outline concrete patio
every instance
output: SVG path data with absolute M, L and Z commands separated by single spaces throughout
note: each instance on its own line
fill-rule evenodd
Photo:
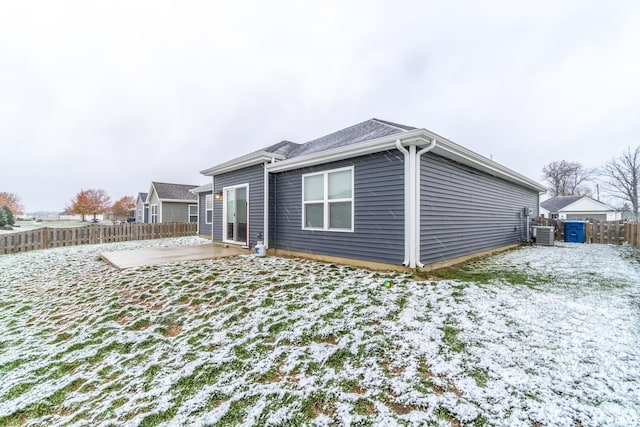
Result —
M 190 261 L 221 258 L 243 254 L 248 254 L 249 250 L 235 246 L 231 246 L 216 244 L 202 244 L 198 245 L 152 248 L 118 251 L 104 252 L 100 254 L 102 258 L 117 268 L 120 269 L 184 261 Z

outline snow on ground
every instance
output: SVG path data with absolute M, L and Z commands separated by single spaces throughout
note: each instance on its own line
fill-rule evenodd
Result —
M 406 274 L 380 273 L 304 260 L 249 256 L 116 270 L 99 259 L 100 251 L 207 242 L 196 237 L 52 249 L 0 257 L 0 425 L 314 425 L 517 425 L 598 426 L 640 425 L 640 270 L 636 248 L 564 244 L 553 247 L 528 247 L 479 260 L 441 281 L 416 281 Z M 389 289 L 381 285 L 387 279 L 393 283 Z

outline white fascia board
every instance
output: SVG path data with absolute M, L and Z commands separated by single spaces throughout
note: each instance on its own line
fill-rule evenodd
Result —
M 391 149 L 396 149 L 395 142 L 399 139 L 405 145 L 420 142 L 420 145 L 426 145 L 430 142 L 420 137 L 423 129 L 404 133 L 391 135 L 363 142 L 335 148 L 281 161 L 267 165 L 269 172 L 278 172 L 322 164 L 355 157 L 374 153 Z
M 532 189 L 541 193 L 547 192 L 546 187 L 516 172 L 425 129 L 418 129 L 413 131 L 397 134 L 359 143 L 281 161 L 267 166 L 270 172 L 278 172 L 312 166 L 378 152 L 396 148 L 395 141 L 400 140 L 403 146 L 410 145 L 415 145 L 419 147 L 426 147 L 432 140 L 436 140 L 436 147 L 431 151 L 442 156 L 509 181 Z
M 566 212 L 570 213 L 577 212 L 597 212 L 601 213 L 606 212 L 615 212 L 614 208 L 606 204 L 591 198 L 587 196 L 585 196 L 558 210 L 560 212 Z M 579 207 L 574 206 L 577 205 L 584 201 L 586 199 L 591 203 L 597 205 L 592 208 L 586 209 Z
M 146 201 L 145 199 L 145 204 L 149 204 L 151 199 L 152 193 L 155 192 L 155 188 L 153 184 L 151 184 L 150 187 L 149 192 L 148 190 Z
M 199 187 L 193 188 L 189 190 L 192 194 L 198 194 L 204 192 L 212 191 L 212 184 L 206 184 Z
M 186 203 L 193 204 L 198 203 L 198 200 L 176 199 L 157 199 L 161 202 L 178 203 Z
M 259 151 L 215 166 L 201 171 L 199 172 L 206 176 L 212 176 L 236 170 L 274 160 L 282 160 L 286 158 L 282 155 L 271 153 L 264 151 Z

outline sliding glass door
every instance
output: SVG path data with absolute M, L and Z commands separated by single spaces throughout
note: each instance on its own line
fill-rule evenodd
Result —
M 224 188 L 224 207 L 225 211 L 224 216 L 225 220 L 223 234 L 223 240 L 227 242 L 248 245 L 248 184 L 238 186 Z

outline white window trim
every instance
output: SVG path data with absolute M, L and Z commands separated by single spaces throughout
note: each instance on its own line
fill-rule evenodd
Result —
M 302 184 L 301 192 L 302 194 L 302 212 L 301 225 L 303 230 L 316 231 L 347 232 L 354 233 L 355 195 L 355 175 L 353 166 L 340 168 L 305 174 L 301 176 Z M 333 199 L 329 202 L 328 191 L 328 175 L 332 173 L 345 171 L 351 170 L 351 198 Z M 351 202 L 351 229 L 335 228 L 329 228 L 329 204 L 337 202 Z M 323 200 L 309 201 L 305 201 L 304 196 L 304 181 L 306 177 L 316 176 L 323 175 Z M 323 227 L 305 227 L 305 204 L 319 204 L 321 201 L 323 204 Z
M 209 194 L 205 195 L 205 224 L 212 224 L 213 222 L 213 213 L 214 195 L 212 194 Z M 210 198 L 211 200 L 211 209 L 207 209 L 207 199 Z M 207 221 L 208 214 L 207 216 L 208 211 L 211 211 L 212 215 L 211 216 L 211 221 Z
M 190 204 L 188 205 L 187 217 L 187 221 L 188 223 L 192 222 L 190 221 L 192 216 L 195 216 L 196 220 L 195 223 L 199 222 L 198 221 L 199 204 Z M 196 214 L 194 215 L 191 214 L 191 207 L 192 207 L 195 206 L 196 208 Z
M 157 223 L 159 222 L 158 205 L 156 204 L 150 204 L 150 206 L 149 219 L 150 223 Z M 155 206 L 155 217 L 156 221 L 155 222 L 153 221 L 154 215 L 153 211 Z
M 223 205 L 222 224 L 222 241 L 225 243 L 239 244 L 244 242 L 241 242 L 227 239 L 226 233 L 227 209 L 227 204 L 226 195 L 228 190 L 233 190 L 244 187 L 246 188 L 247 208 L 246 216 L 247 226 L 247 240 L 246 244 L 250 244 L 250 206 L 249 187 L 249 183 L 235 185 L 231 186 L 223 187 L 222 192 L 223 192 L 222 201 Z

